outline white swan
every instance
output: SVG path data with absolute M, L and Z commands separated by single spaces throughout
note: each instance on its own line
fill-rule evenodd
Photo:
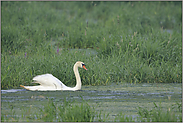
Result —
M 32 83 L 38 83 L 41 85 L 35 86 L 26 86 L 20 85 L 20 87 L 22 87 L 28 90 L 35 91 L 47 91 L 64 90 L 70 90 L 74 91 L 82 89 L 81 88 L 81 81 L 80 76 L 78 71 L 78 67 L 83 68 L 86 70 L 87 70 L 84 63 L 80 61 L 77 61 L 74 66 L 73 69 L 75 74 L 76 80 L 76 86 L 72 88 L 73 87 L 68 87 L 65 85 L 58 79 L 51 74 L 47 74 L 39 75 L 33 78 L 33 80 L 36 81 Z

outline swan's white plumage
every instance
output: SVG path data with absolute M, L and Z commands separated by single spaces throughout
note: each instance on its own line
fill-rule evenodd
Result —
M 33 78 L 34 82 L 32 83 L 38 83 L 41 85 L 35 86 L 27 86 L 19 85 L 22 87 L 28 90 L 37 91 L 35 90 L 40 91 L 48 91 L 63 90 L 71 90 L 75 91 L 76 90 L 80 90 L 81 88 L 81 80 L 79 75 L 78 68 L 79 67 L 83 68 L 87 70 L 85 67 L 84 63 L 79 61 L 77 62 L 76 62 L 73 68 L 76 78 L 76 86 L 72 88 L 70 87 L 68 87 L 64 84 L 58 79 L 51 74 L 47 74 L 39 75 Z
M 33 83 L 38 83 L 43 86 L 58 86 L 58 88 L 62 88 L 62 86 L 65 86 L 62 82 L 51 74 L 42 74 L 44 75 L 39 75 L 33 78 L 33 79 L 35 82 Z

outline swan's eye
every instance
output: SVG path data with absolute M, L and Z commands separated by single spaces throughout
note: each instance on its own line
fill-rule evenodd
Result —
M 87 66 L 84 64 L 82 64 L 82 66 Z
M 82 63 L 82 67 L 86 70 L 87 70 L 85 66 L 87 65 L 83 64 Z

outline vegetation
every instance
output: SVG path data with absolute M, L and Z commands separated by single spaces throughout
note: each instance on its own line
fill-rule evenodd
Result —
M 161 104 L 160 102 L 159 107 L 155 102 L 154 104 L 154 108 L 149 111 L 146 109 L 139 107 L 138 113 L 141 117 L 141 121 L 144 122 L 175 122 L 179 121 L 177 122 L 182 122 L 182 117 L 181 115 L 182 111 L 182 107 L 179 106 L 181 105 L 183 104 L 176 103 L 174 106 L 173 104 L 171 108 L 170 106 L 167 110 L 167 112 L 162 112 Z M 177 116 L 175 113 L 176 112 L 178 111 L 179 113 L 180 113 L 178 117 Z M 177 111 L 176 110 L 175 112 L 175 108 L 173 108 L 176 104 L 178 107 L 176 108 Z
M 82 2 L 46 1 L 48 2 L 26 1 L 21 2 L 13 1 L 1 1 L 1 89 L 6 89 L 19 88 L 19 85 L 34 85 L 31 81 L 34 76 L 47 73 L 50 73 L 69 86 L 75 86 L 75 77 L 73 71 L 73 66 L 76 61 L 83 61 L 86 65 L 88 71 L 80 69 L 79 71 L 82 79 L 82 85 L 108 85 L 112 83 L 120 84 L 125 83 L 182 83 L 182 2 L 173 1 L 165 2 L 126 2 L 122 1 L 110 2 L 100 2 L 94 1 Z M 39 107 L 35 105 L 31 105 L 28 107 L 19 107 L 20 112 L 9 104 L 10 114 L 1 111 L 1 122 L 7 122 L 16 121 L 14 122 L 25 121 L 32 122 L 36 121 L 41 122 L 45 121 L 54 122 L 73 122 L 77 121 L 79 122 L 86 121 L 90 122 L 95 121 L 99 122 L 108 121 L 109 114 L 105 114 L 101 111 L 98 111 L 86 102 L 79 103 L 75 103 L 64 100 L 61 104 L 50 99 Z M 142 122 L 147 121 L 161 122 L 165 121 L 176 122 L 182 122 L 182 104 L 177 103 L 167 108 L 166 112 L 154 102 L 154 108 L 149 110 L 142 107 L 137 108 L 138 117 L 127 116 L 123 113 L 116 114 L 113 122 L 129 122 L 138 121 Z M 16 114 L 21 113 L 21 115 Z
M 106 115 L 101 113 L 101 111 L 97 112 L 93 106 L 93 108 L 89 106 L 87 102 L 83 102 L 80 104 L 74 104 L 73 102 L 69 102 L 65 98 L 62 104 L 58 103 L 54 103 L 52 99 L 48 99 L 48 100 L 43 106 L 38 108 L 39 112 L 35 112 L 35 111 L 37 107 L 35 106 L 34 105 L 28 108 L 24 109 L 24 107 L 20 108 L 22 114 L 21 116 L 17 115 L 13 107 L 11 107 L 11 110 L 12 114 L 8 115 L 2 112 L 1 117 L 1 121 L 4 122 L 25 122 L 23 121 L 32 122 L 103 122 L 108 121 L 108 118 L 109 114 Z M 133 116 L 126 116 L 125 114 L 121 113 L 117 114 L 113 120 L 113 122 L 133 122 L 137 121 L 144 122 L 168 122 L 166 121 L 173 122 L 182 122 L 182 114 L 181 116 L 182 108 L 179 106 L 183 104 L 176 103 L 168 108 L 167 112 L 164 112 L 161 107 L 161 106 L 158 107 L 156 103 L 154 103 L 154 107 L 152 110 L 148 111 L 147 109 L 140 107 L 138 107 L 137 111 L 139 116 L 134 118 L 131 117 Z M 177 114 L 178 111 L 178 116 Z
M 80 70 L 83 85 L 106 85 L 112 83 L 163 83 L 182 82 L 182 37 L 181 32 L 182 28 L 182 6 L 181 2 L 61 2 L 37 2 L 27 1 L 22 2 L 2 1 L 1 38 L 1 89 L 17 88 L 20 84 L 25 85 L 30 85 L 32 78 L 37 75 L 47 73 L 51 73 L 62 81 L 67 85 L 75 85 L 75 79 L 72 68 L 76 61 L 82 61 L 87 65 L 88 71 Z
M 35 105 L 25 109 L 24 108 L 20 109 L 22 114 L 21 116 L 16 116 L 15 113 L 12 113 L 11 117 L 7 116 L 7 114 L 4 118 L 4 113 L 2 113 L 1 117 L 3 122 L 8 121 L 26 121 L 31 122 L 35 121 L 54 122 L 71 122 L 69 121 L 76 122 L 81 122 L 86 121 L 84 122 L 89 122 L 93 121 L 95 114 L 94 109 L 93 109 L 85 102 L 83 102 L 79 105 L 77 105 L 72 102 L 66 101 L 66 99 L 64 99 L 63 103 L 60 105 L 54 103 L 53 99 L 47 99 L 49 100 L 45 103 L 44 103 L 43 107 L 39 107 L 37 113 L 34 112 L 34 110 L 37 110 Z M 11 112 L 15 112 L 14 110 Z

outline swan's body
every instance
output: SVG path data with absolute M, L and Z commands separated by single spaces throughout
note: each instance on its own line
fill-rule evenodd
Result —
M 72 88 L 73 87 L 68 87 L 64 84 L 58 79 L 51 74 L 47 74 L 39 75 L 33 78 L 34 82 L 35 81 L 34 83 L 38 83 L 41 85 L 35 86 L 27 86 L 19 85 L 22 87 L 28 90 L 35 91 L 47 91 L 64 90 L 70 90 L 74 91 L 82 89 L 81 88 L 81 81 L 80 76 L 78 71 L 78 67 L 83 68 L 86 70 L 87 70 L 84 63 L 79 61 L 77 62 L 76 62 L 73 68 L 76 78 L 76 86 Z

